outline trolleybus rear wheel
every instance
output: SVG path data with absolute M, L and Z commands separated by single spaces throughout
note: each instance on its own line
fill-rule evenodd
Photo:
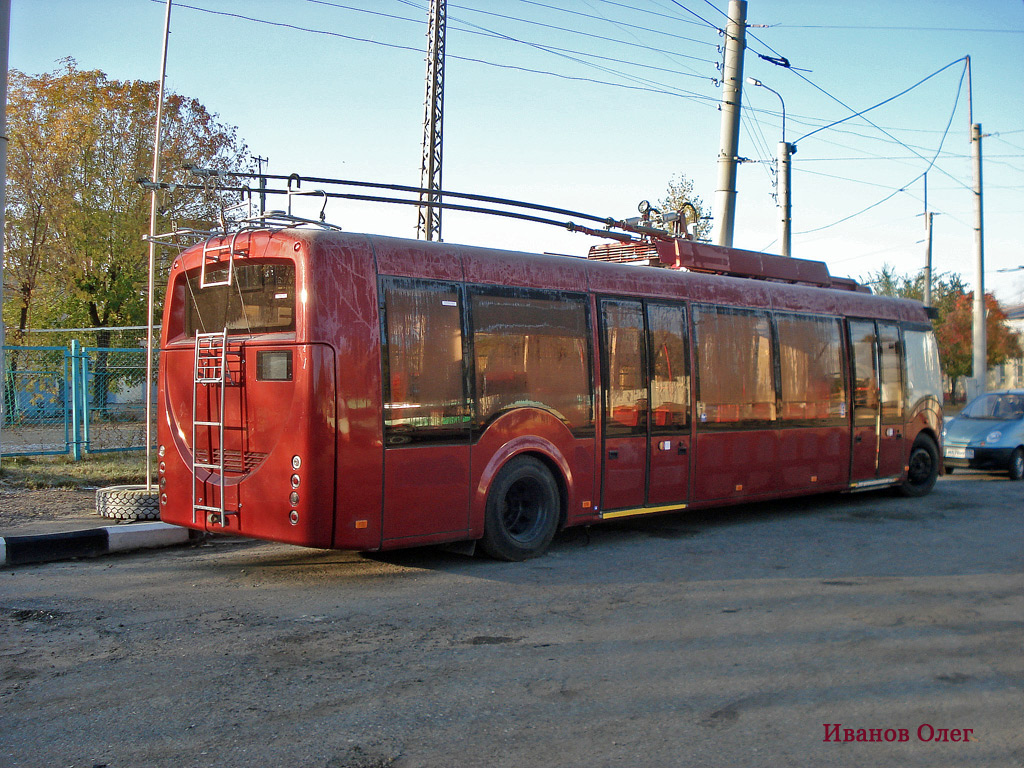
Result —
M 521 456 L 512 459 L 502 468 L 493 482 L 487 498 L 484 532 L 480 545 L 487 554 L 497 559 L 519 561 L 541 555 L 548 547 L 556 531 L 559 519 L 560 497 L 558 486 L 552 474 L 540 460 L 528 456 Z
M 908 462 L 907 479 L 898 487 L 903 496 L 916 497 L 927 495 L 932 489 L 937 479 L 939 462 L 938 449 L 934 441 L 928 436 L 923 434 L 918 436 L 913 445 Z

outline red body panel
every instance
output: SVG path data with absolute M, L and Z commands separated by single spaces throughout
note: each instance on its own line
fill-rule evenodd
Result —
M 166 348 L 161 363 L 161 389 L 166 407 L 162 409 L 157 439 L 169 449 L 160 460 L 166 468 L 167 500 L 161 511 L 162 520 L 176 524 L 312 546 L 329 547 L 332 543 L 334 496 L 334 351 L 323 345 L 287 345 L 295 354 L 294 368 L 305 372 L 291 381 L 255 382 L 256 354 L 260 349 L 281 349 L 281 344 L 241 344 L 242 381 L 225 389 L 225 443 L 221 447 L 217 429 L 198 428 L 196 446 L 192 446 L 192 347 Z M 208 521 L 209 515 L 200 511 L 193 517 L 192 473 L 191 462 L 197 447 L 199 461 L 207 463 L 222 451 L 226 454 L 223 502 L 229 513 L 224 527 Z M 196 469 L 195 502 L 207 506 L 221 505 L 221 478 L 210 470 Z M 219 396 L 201 384 L 196 414 L 196 421 L 218 420 Z M 294 490 L 299 496 L 299 502 L 291 505 L 289 496 Z M 300 466 L 293 469 L 292 456 L 300 456 Z M 290 517 L 293 508 L 298 516 L 294 523 Z
M 470 448 L 468 444 L 457 446 L 419 446 L 388 449 L 385 454 L 384 511 L 383 534 L 385 546 L 402 546 L 406 540 L 418 542 L 427 537 L 439 534 L 448 539 L 468 538 L 469 512 Z
M 665 505 L 686 502 L 689 497 L 691 442 L 690 437 L 675 437 L 655 436 L 651 438 L 650 461 L 650 486 L 648 494 L 648 505 Z

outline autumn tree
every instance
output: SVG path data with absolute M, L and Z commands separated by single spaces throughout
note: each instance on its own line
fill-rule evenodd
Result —
M 973 375 L 973 333 L 974 293 L 970 292 L 958 297 L 952 310 L 947 315 L 944 322 L 936 327 L 935 331 L 941 354 L 945 350 L 943 357 L 943 370 L 954 383 L 960 377 Z M 985 294 L 987 365 L 989 369 L 1010 359 L 1021 357 L 1023 353 L 1019 339 L 1006 322 L 1007 317 L 1000 304 L 992 294 Z
M 158 91 L 157 82 L 113 80 L 98 70 L 80 70 L 73 59 L 66 59 L 55 72 L 30 76 L 13 69 L 10 73 L 8 116 L 9 153 L 8 210 L 5 234 L 10 297 L 4 310 L 17 338 L 37 324 L 108 326 L 143 324 L 145 320 L 148 247 L 142 238 L 148 231 L 149 199 L 136 180 L 151 175 L 153 134 Z M 249 153 L 234 127 L 221 122 L 196 100 L 172 93 L 165 97 L 162 167 L 175 170 L 188 163 L 224 170 L 249 168 Z M 172 221 L 216 222 L 222 201 L 207 195 L 163 195 L 160 202 L 158 230 L 167 231 Z M 102 333 L 97 337 L 98 346 L 108 346 L 110 337 Z
M 973 292 L 968 291 L 960 275 L 951 273 L 938 276 L 934 281 L 932 292 L 932 304 L 939 316 L 933 323 L 939 351 L 942 371 L 947 377 L 952 391 L 960 378 L 973 375 Z M 993 295 L 985 294 L 987 363 L 989 368 L 1024 354 L 1019 340 L 1007 323 L 1004 310 Z M 923 300 L 924 271 L 913 275 L 900 275 L 888 264 L 865 282 L 881 295 L 895 296 Z
M 710 232 L 712 223 L 702 198 L 694 193 L 694 182 L 684 174 L 680 173 L 671 177 L 666 190 L 666 196 L 659 201 L 659 205 L 662 211 L 669 212 L 674 212 L 683 210 L 686 203 L 692 204 L 697 214 L 696 222 L 688 220 L 689 231 L 696 240 L 703 240 L 707 238 Z

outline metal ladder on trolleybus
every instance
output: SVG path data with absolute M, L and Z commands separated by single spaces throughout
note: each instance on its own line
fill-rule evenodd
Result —
M 225 499 L 225 396 L 226 385 L 232 382 L 227 362 L 227 329 L 218 332 L 196 334 L 192 420 L 192 489 L 193 523 L 197 523 L 197 514 L 201 512 L 204 519 L 217 515 L 220 526 L 224 527 L 228 516 L 238 514 L 238 509 L 227 509 Z M 197 498 L 197 468 L 216 474 L 216 480 L 203 481 L 203 485 L 212 485 L 218 490 L 216 504 L 209 498 L 210 492 L 205 490 L 203 498 Z M 216 411 L 214 416 L 214 404 L 209 397 L 202 398 L 207 404 L 205 418 L 199 419 L 199 407 L 201 387 L 208 392 L 211 387 L 215 388 Z M 209 447 L 203 462 L 199 460 L 199 439 L 203 430 L 207 431 L 205 444 Z M 211 438 L 212 432 L 216 432 L 216 448 Z
M 195 524 L 200 513 L 204 519 L 216 513 L 221 528 L 225 526 L 227 516 L 238 514 L 238 509 L 227 509 L 225 499 L 225 389 L 230 380 L 230 373 L 227 363 L 227 329 L 217 332 L 196 334 L 194 361 L 194 376 L 192 408 L 192 520 Z M 212 245 L 215 237 L 204 242 L 200 276 L 200 288 L 231 286 L 233 279 L 233 268 L 236 255 L 244 255 L 246 250 L 238 247 L 237 240 L 240 232 L 236 232 L 227 243 Z M 203 469 L 216 474 L 217 482 L 203 481 L 203 486 L 214 485 L 217 489 L 217 503 L 213 504 L 206 490 L 202 498 L 197 498 L 197 469 Z M 199 420 L 198 405 L 202 386 L 208 392 L 210 387 L 217 387 L 217 403 L 216 420 L 211 413 L 213 407 L 209 397 L 203 398 L 207 404 L 207 419 Z M 227 252 L 227 268 L 224 277 L 215 279 L 206 272 L 208 265 L 221 263 L 221 255 Z M 199 461 L 199 446 L 197 439 L 201 430 L 207 430 L 207 446 L 206 461 Z M 214 430 L 217 436 L 215 450 L 210 432 Z

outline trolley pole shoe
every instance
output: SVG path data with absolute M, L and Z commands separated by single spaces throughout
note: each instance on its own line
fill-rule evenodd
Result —
M 116 526 L 108 526 L 85 530 L 48 534 L 0 537 L 0 567 L 42 563 L 84 557 L 94 557 L 112 553 L 170 546 L 186 543 L 190 537 L 189 529 L 159 522 Z

